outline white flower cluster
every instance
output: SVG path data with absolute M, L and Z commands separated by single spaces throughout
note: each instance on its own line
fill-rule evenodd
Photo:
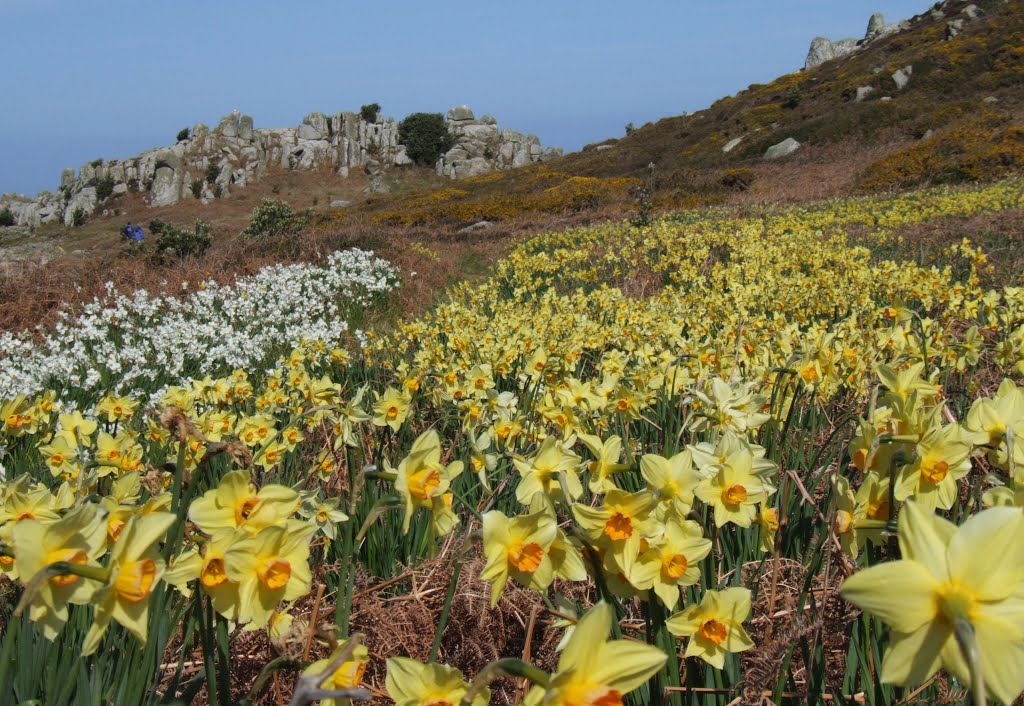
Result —
M 331 254 L 325 265 L 274 265 L 227 286 L 205 281 L 194 291 L 182 297 L 153 296 L 141 289 L 130 296 L 117 294 L 108 282 L 106 296 L 90 303 L 75 317 L 64 313 L 56 325 L 44 334 L 0 332 L 0 400 L 23 394 L 34 394 L 50 384 L 82 388 L 88 391 L 113 389 L 121 394 L 148 389 L 235 368 L 248 368 L 263 364 L 271 353 L 304 340 L 319 340 L 331 346 L 342 341 L 351 314 L 371 303 L 374 295 L 386 293 L 398 285 L 397 269 L 366 251 L 352 249 Z

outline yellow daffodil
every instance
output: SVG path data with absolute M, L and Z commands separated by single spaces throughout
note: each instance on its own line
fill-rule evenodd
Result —
M 697 486 L 694 492 L 697 498 L 714 508 L 714 517 L 716 526 L 721 527 L 729 521 L 741 527 L 750 527 L 756 512 L 756 506 L 766 498 L 767 494 L 763 482 L 753 471 L 754 457 L 749 450 L 739 449 L 728 456 L 722 463 L 715 466 L 716 473 L 711 477 L 703 479 Z
M 643 454 L 640 463 L 640 471 L 650 490 L 654 492 L 658 498 L 657 517 L 663 520 L 674 518 L 681 521 L 688 515 L 692 507 L 695 488 L 703 478 L 693 465 L 691 451 L 685 450 L 669 458 L 653 454 Z
M 513 462 L 521 478 L 516 490 L 516 496 L 520 503 L 529 505 L 535 495 L 542 495 L 556 502 L 563 499 L 562 479 L 570 496 L 567 500 L 573 500 L 583 494 L 583 489 L 576 470 L 579 465 L 579 457 L 569 451 L 563 443 L 553 437 L 547 437 L 536 454 L 528 458 L 514 458 Z
M 388 696 L 395 702 L 395 706 L 459 706 L 470 687 L 458 669 L 435 663 L 423 664 L 410 658 L 393 657 L 387 660 L 387 671 L 385 683 Z M 477 693 L 471 702 L 471 706 L 486 706 L 490 700 L 490 689 L 484 688 Z
M 754 646 L 742 623 L 751 615 L 751 595 L 749 589 L 734 587 L 719 591 L 707 590 L 699 604 L 690 606 L 666 620 L 666 626 L 673 635 L 689 638 L 685 653 L 686 657 L 696 656 L 718 669 L 723 669 L 726 654 L 744 651 Z
M 932 427 L 916 445 L 914 460 L 900 469 L 895 479 L 895 499 L 901 501 L 911 498 L 929 510 L 950 508 L 957 497 L 957 481 L 967 474 L 971 467 L 970 457 L 971 444 L 964 440 L 961 427 L 951 424 L 944 427 Z
M 95 611 L 93 621 L 83 643 L 82 654 L 87 655 L 94 653 L 112 618 L 127 629 L 141 642 L 145 642 L 148 628 L 149 598 L 164 573 L 165 564 L 156 547 L 176 518 L 171 513 L 151 513 L 130 519 L 111 551 L 107 566 L 109 577 L 105 586 L 97 592 L 93 600 Z
M 365 645 L 357 644 L 354 649 L 351 656 L 340 664 L 320 685 L 322 689 L 330 690 L 335 689 L 349 689 L 359 687 L 364 674 L 369 662 L 369 651 Z M 303 671 L 303 675 L 323 675 L 325 671 L 331 667 L 337 655 L 348 646 L 348 640 L 340 641 L 330 656 L 312 663 Z M 320 706 L 348 706 L 352 701 L 348 699 L 328 698 L 320 701 Z
M 449 485 L 464 469 L 462 461 L 454 461 L 446 466 L 441 463 L 440 437 L 434 429 L 420 435 L 414 442 L 409 452 L 396 469 L 387 468 L 391 472 L 396 473 L 395 488 L 404 505 L 403 532 L 408 532 L 412 516 L 417 508 L 428 508 L 432 514 L 432 528 L 437 536 L 447 535 L 459 521 L 451 509 L 453 495 Z
M 491 582 L 491 606 L 496 605 L 510 576 L 522 585 L 543 593 L 554 579 L 554 570 L 549 551 L 556 537 L 557 527 L 556 519 L 542 509 L 527 515 L 510 518 L 500 511 L 490 511 L 483 515 L 483 540 L 484 552 L 487 562 L 481 574 L 481 579 Z
M 411 403 L 410 397 L 389 386 L 385 391 L 383 395 L 379 396 L 373 407 L 374 413 L 373 424 L 377 426 L 388 426 L 396 433 L 407 418 Z
M 608 492 L 599 508 L 577 503 L 573 507 L 573 512 L 580 526 L 594 545 L 604 550 L 604 563 L 606 571 L 623 574 L 627 579 L 631 576 L 634 562 L 638 556 L 644 531 L 656 504 L 656 498 L 646 490 L 632 494 L 616 489 Z
M 258 490 L 251 480 L 251 474 L 247 471 L 231 471 L 223 477 L 217 487 L 207 491 L 203 496 L 192 503 L 189 509 L 189 517 L 203 532 L 210 534 L 223 529 L 240 529 L 252 534 L 270 526 L 283 526 L 288 517 L 299 508 L 299 494 L 292 489 L 278 484 L 269 484 Z
M 967 621 L 976 636 L 985 686 L 992 696 L 1008 705 L 1024 690 L 1024 614 L 1024 517 L 1018 508 L 999 507 L 988 509 L 972 516 L 959 528 L 911 500 L 906 503 L 900 514 L 898 528 L 901 559 L 877 564 L 848 578 L 841 587 L 842 597 L 883 620 L 891 628 L 889 645 L 882 664 L 881 681 L 913 686 L 924 682 L 942 667 L 951 672 L 962 684 L 971 684 L 970 668 L 959 650 L 954 632 L 959 621 Z
M 673 518 L 667 521 L 660 536 L 648 539 L 648 548 L 640 554 L 631 579 L 638 588 L 651 588 L 669 610 L 674 609 L 679 600 L 679 588 L 695 584 L 699 580 L 700 572 L 697 564 L 711 552 L 712 542 L 703 537 L 702 529 L 697 523 L 690 521 L 681 522 Z
M 622 444 L 621 439 L 617 436 L 611 436 L 602 442 L 599 437 L 586 434 L 579 434 L 578 438 L 595 458 L 585 466 L 589 472 L 589 488 L 592 493 L 604 493 L 617 488 L 612 478 L 612 474 L 629 469 L 629 465 L 620 463 Z
M 15 568 L 22 582 L 28 582 L 53 562 L 66 562 L 85 567 L 97 567 L 96 560 L 106 552 L 105 525 L 94 505 L 83 505 L 72 510 L 59 520 L 46 524 L 36 520 L 26 520 L 15 524 L 12 533 L 15 555 Z M 68 604 L 86 604 L 91 602 L 100 586 L 97 581 L 73 574 L 49 576 L 39 585 L 37 592 L 32 598 L 29 616 L 40 628 L 47 639 L 54 640 L 68 619 Z
M 244 536 L 231 544 L 224 553 L 224 571 L 227 578 L 239 585 L 238 623 L 252 623 L 254 628 L 265 626 L 280 602 L 295 599 L 308 592 L 312 576 L 308 564 L 310 538 L 314 530 L 305 523 L 295 521 L 286 527 L 267 526 L 254 535 Z
M 612 607 L 605 603 L 600 603 L 588 611 L 580 620 L 561 653 L 555 673 L 551 675 L 547 687 L 535 686 L 524 699 L 524 706 L 622 706 L 626 695 L 643 684 L 666 663 L 668 657 L 661 649 L 641 643 L 623 640 L 607 640 L 614 615 Z

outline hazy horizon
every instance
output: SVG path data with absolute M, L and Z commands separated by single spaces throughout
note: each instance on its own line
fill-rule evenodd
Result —
M 801 68 L 812 37 L 862 37 L 870 14 L 881 10 L 892 23 L 929 9 L 923 0 L 886 0 L 856 8 L 849 3 L 784 0 L 769 7 L 751 0 L 702 1 L 689 6 L 658 0 L 635 12 L 609 2 L 520 3 L 511 9 L 469 2 L 393 3 L 386 14 L 372 7 L 320 2 L 285 9 L 263 1 L 243 8 L 193 2 L 152 6 L 109 1 L 81 7 L 66 0 L 0 0 L 8 32 L 0 54 L 10 68 L 3 87 L 6 105 L 0 117 L 0 191 L 33 194 L 58 186 L 61 170 L 97 159 L 118 159 L 172 143 L 179 129 L 203 122 L 211 126 L 234 108 L 253 116 L 256 128 L 296 127 L 307 113 L 357 111 L 362 104 L 378 102 L 384 115 L 398 119 L 417 111 L 442 112 L 461 103 L 496 117 L 501 126 L 539 135 L 544 145 L 574 151 L 589 143 L 623 135 L 623 128 L 706 107 L 719 98 Z

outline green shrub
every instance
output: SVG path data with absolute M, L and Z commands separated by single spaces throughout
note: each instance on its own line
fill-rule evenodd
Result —
M 83 207 L 80 206 L 75 208 L 72 214 L 72 227 L 78 227 L 84 225 L 87 219 L 87 213 Z
M 241 233 L 242 239 L 256 239 L 282 235 L 294 235 L 300 232 L 308 221 L 309 215 L 298 216 L 292 206 L 282 201 L 266 199 L 252 211 L 249 224 Z
M 400 122 L 398 126 L 400 143 L 406 146 L 406 155 L 417 164 L 433 166 L 442 155 L 450 149 L 454 143 L 454 139 L 449 132 L 444 117 L 439 113 L 415 113 L 408 116 Z
M 7 227 L 14 226 L 16 223 L 14 214 L 9 207 L 5 207 L 0 212 L 0 227 Z
M 91 161 L 90 164 L 93 168 L 98 168 L 102 166 L 104 162 L 103 158 L 98 158 Z
M 97 180 L 96 187 L 96 194 L 99 201 L 103 201 L 112 196 L 115 183 L 114 178 L 108 175 Z
M 189 139 L 190 135 L 190 129 L 186 127 L 178 132 L 176 138 L 177 142 L 185 141 L 185 140 Z
M 207 183 L 212 184 L 217 180 L 221 173 L 221 166 L 212 162 L 207 166 L 205 175 Z
M 371 103 L 360 107 L 360 116 L 363 121 L 370 123 L 374 123 L 377 121 L 381 107 L 378 103 Z
M 204 182 L 202 179 L 196 179 L 191 182 L 190 187 L 191 192 L 194 198 L 200 199 L 202 195 Z
M 181 259 L 198 256 L 204 253 L 212 243 L 212 226 L 208 223 L 201 220 L 196 220 L 192 229 L 182 228 L 159 219 L 152 219 L 149 225 L 150 231 L 156 238 L 156 253 L 159 258 L 166 260 L 172 256 Z

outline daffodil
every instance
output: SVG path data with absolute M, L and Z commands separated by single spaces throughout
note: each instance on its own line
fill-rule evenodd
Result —
M 614 615 L 612 607 L 605 603 L 600 603 L 586 612 L 574 629 L 560 656 L 556 671 L 551 676 L 546 687 L 534 686 L 524 700 L 524 706 L 622 706 L 626 695 L 643 684 L 666 663 L 667 655 L 658 648 L 638 642 L 622 640 L 607 640 Z
M 390 387 L 385 390 L 384 394 L 379 396 L 373 407 L 374 413 L 373 424 L 377 426 L 389 426 L 395 433 L 399 430 L 407 417 L 411 403 L 411 399 L 400 391 Z
M 622 444 L 620 437 L 612 435 L 602 442 L 601 437 L 585 434 L 579 434 L 578 438 L 595 458 L 585 466 L 589 472 L 589 488 L 592 493 L 604 493 L 617 488 L 612 478 L 613 474 L 629 469 L 629 465 L 620 463 Z
M 955 633 L 957 623 L 964 620 L 974 630 L 985 686 L 991 695 L 1005 704 L 1014 701 L 1024 688 L 1024 596 L 1024 517 L 1018 508 L 992 507 L 968 518 L 959 528 L 913 501 L 907 501 L 899 515 L 898 530 L 901 559 L 879 564 L 858 572 L 846 580 L 839 591 L 845 599 L 880 618 L 891 627 L 890 640 L 881 669 L 881 682 L 912 686 L 923 683 L 942 667 L 952 673 L 963 685 L 971 684 L 971 672 L 957 644 Z
M 673 518 L 681 521 L 688 515 L 692 507 L 695 489 L 703 477 L 694 467 L 691 452 L 687 449 L 668 458 L 654 454 L 645 454 L 640 459 L 640 471 L 650 490 L 654 492 L 658 498 L 657 515 L 659 519 L 665 520 Z
M 556 537 L 557 525 L 555 518 L 542 509 L 527 515 L 509 518 L 504 513 L 495 510 L 483 514 L 483 540 L 484 552 L 487 562 L 481 574 L 481 579 L 491 582 L 491 606 L 496 605 L 510 576 L 522 585 L 543 593 L 554 579 L 554 570 L 549 551 Z
M 207 491 L 202 497 L 193 502 L 189 508 L 189 517 L 203 532 L 210 534 L 223 529 L 240 529 L 250 533 L 255 533 L 268 526 L 283 526 L 288 517 L 299 508 L 299 496 L 295 490 L 279 484 L 269 484 L 259 489 L 252 483 L 250 471 L 231 471 L 222 477 L 217 487 Z
M 573 512 L 579 525 L 586 533 L 589 540 L 597 547 L 604 550 L 604 565 L 606 570 L 612 573 L 621 573 L 629 580 L 634 562 L 638 556 L 644 532 L 656 503 L 656 499 L 650 492 L 642 491 L 630 494 L 617 489 L 608 492 L 599 508 L 577 503 L 573 507 Z
M 112 618 L 144 643 L 147 638 L 150 596 L 163 575 L 165 564 L 156 547 L 176 518 L 171 513 L 151 513 L 131 518 L 111 550 L 107 568 L 110 574 L 106 583 L 93 598 L 95 609 L 93 621 L 83 643 L 82 654 L 87 655 L 94 653 Z
M 964 440 L 962 430 L 958 425 L 951 424 L 944 427 L 935 426 L 928 430 L 916 446 L 914 460 L 900 469 L 894 481 L 894 499 L 901 501 L 911 498 L 929 510 L 950 508 L 957 497 L 957 481 L 968 473 L 971 467 L 970 456 L 971 444 Z
M 432 515 L 432 529 L 437 536 L 447 535 L 458 522 L 458 518 L 451 509 L 453 495 L 450 489 L 451 482 L 463 471 L 464 466 L 461 461 L 455 461 L 447 465 L 441 463 L 440 436 L 432 428 L 419 436 L 414 442 L 409 453 L 394 470 L 387 466 L 389 471 L 396 473 L 395 488 L 404 505 L 403 532 L 408 532 L 412 516 L 418 508 L 428 508 Z
M 695 522 L 670 519 L 666 523 L 660 536 L 648 539 L 648 548 L 639 555 L 631 580 L 640 588 L 651 588 L 669 610 L 674 609 L 679 600 L 679 588 L 695 584 L 699 580 L 700 572 L 698 563 L 710 553 L 712 546 L 711 541 L 703 537 L 702 528 Z
M 974 401 L 965 421 L 964 427 L 971 433 L 975 444 L 988 446 L 987 460 L 995 467 L 1009 471 L 1012 465 L 1014 470 L 1013 479 L 1019 483 L 1024 482 L 1024 389 L 1018 388 L 1012 380 L 1005 379 L 1000 385 L 995 395 L 991 398 L 980 398 Z M 1011 445 L 1013 449 L 1012 459 L 1009 452 Z M 1012 440 L 1007 438 L 1013 436 Z
M 529 505 L 534 496 L 540 494 L 555 502 L 563 499 L 562 480 L 570 497 L 565 500 L 573 500 L 583 494 L 583 489 L 576 470 L 579 465 L 579 458 L 568 450 L 562 442 L 553 437 L 547 437 L 535 455 L 528 458 L 514 458 L 513 462 L 521 478 L 516 490 L 516 496 L 520 503 Z
M 15 568 L 22 582 L 29 582 L 52 563 L 61 562 L 87 567 L 99 568 L 95 561 L 106 552 L 105 525 L 94 505 L 83 505 L 72 510 L 59 520 L 46 524 L 37 520 L 26 520 L 15 524 L 12 533 L 15 556 Z M 37 592 L 32 598 L 29 616 L 40 628 L 47 639 L 54 640 L 68 619 L 68 604 L 86 604 L 91 602 L 100 586 L 95 580 L 72 574 L 48 576 L 38 585 Z
M 224 571 L 227 578 L 239 585 L 238 622 L 259 627 L 266 625 L 280 602 L 295 599 L 308 592 L 312 577 L 308 564 L 310 538 L 314 530 L 305 523 L 294 521 L 285 527 L 267 526 L 254 535 L 246 536 L 232 543 L 224 553 Z
M 350 657 L 342 662 L 320 685 L 324 690 L 358 688 L 369 663 L 369 651 L 365 645 L 359 644 L 354 648 Z M 303 675 L 323 675 L 326 670 L 330 668 L 340 652 L 348 646 L 348 639 L 339 642 L 330 656 L 312 663 L 303 671 Z M 337 698 L 327 698 L 319 702 L 321 706 L 348 706 L 352 700 Z
M 751 614 L 751 595 L 749 589 L 733 587 L 721 591 L 707 590 L 699 604 L 690 606 L 666 620 L 666 626 L 673 635 L 689 638 L 685 653 L 686 657 L 698 656 L 709 664 L 719 669 L 723 668 L 726 654 L 746 651 L 754 645 L 742 624 Z
M 459 706 L 470 688 L 461 672 L 457 669 L 436 663 L 424 664 L 410 658 L 392 657 L 387 660 L 387 671 L 385 683 L 388 696 L 395 702 L 395 706 Z M 490 700 L 490 689 L 484 688 L 475 694 L 470 706 L 486 706 Z
M 714 518 L 716 526 L 721 527 L 729 521 L 741 527 L 750 527 L 756 513 L 756 506 L 768 496 L 761 478 L 754 473 L 754 456 L 749 450 L 738 449 L 725 458 L 722 463 L 714 465 L 715 473 L 712 477 L 703 479 L 697 486 L 694 492 L 697 498 L 714 509 Z

